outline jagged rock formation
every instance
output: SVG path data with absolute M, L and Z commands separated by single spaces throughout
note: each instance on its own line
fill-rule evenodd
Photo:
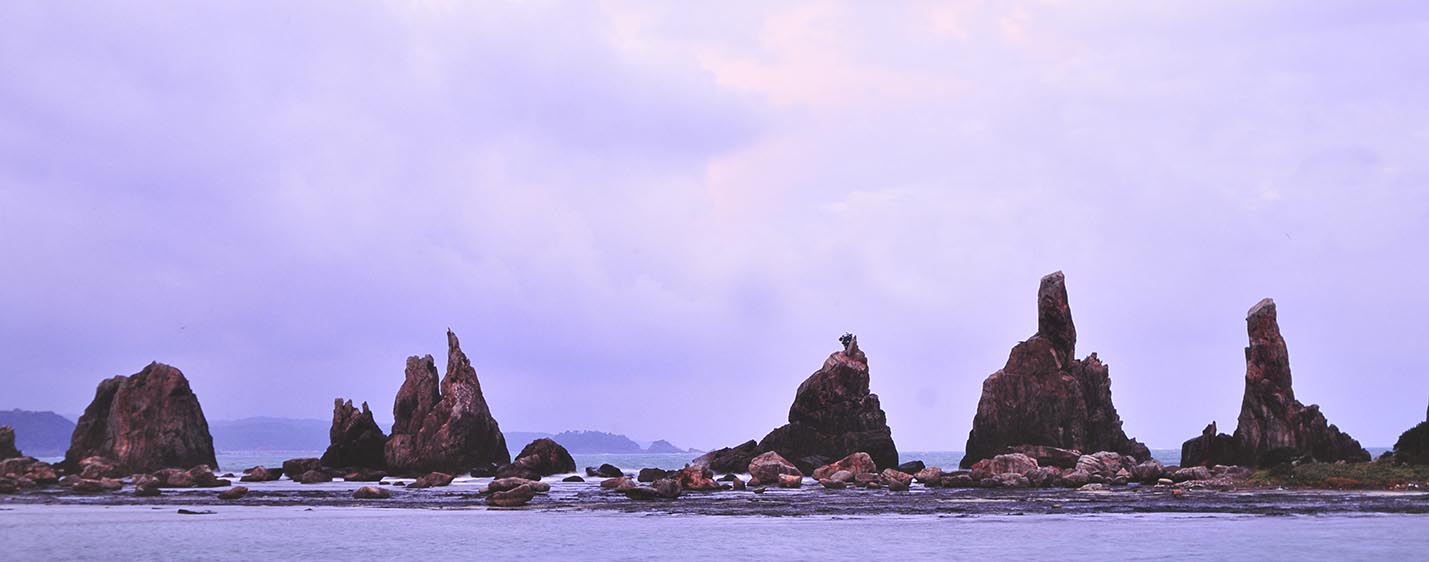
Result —
M 866 355 L 859 348 L 856 337 L 850 334 L 840 339 L 845 348 L 830 355 L 821 368 L 811 375 L 799 386 L 788 416 L 789 423 L 773 430 L 758 445 L 758 452 L 775 451 L 805 472 L 856 452 L 867 452 L 880 469 L 898 465 L 898 454 L 877 395 L 869 392 L 869 370 Z
M 127 377 L 118 376 L 102 381 L 98 386 L 95 397 L 76 425 L 65 459 L 65 466 L 72 471 L 81 459 L 94 456 L 111 459 L 127 473 L 148 472 L 171 467 L 187 468 L 202 465 L 217 466 L 211 435 L 199 402 L 182 373 L 173 367 L 155 361 L 138 373 Z
M 1393 451 L 1393 456 L 1396 462 L 1413 465 L 1429 465 L 1429 412 L 1426 412 L 1426 421 L 1419 424 L 1402 434 L 1395 443 Z
M 351 400 L 336 398 L 334 407 L 332 426 L 329 432 L 330 444 L 321 458 L 322 466 L 359 468 L 386 469 L 385 448 L 387 437 L 375 421 L 367 403 L 363 401 L 360 411 L 355 408 Z
M 456 335 L 448 329 L 449 355 L 446 373 L 438 386 L 436 368 L 432 356 L 408 357 L 405 380 L 394 402 L 394 426 L 384 451 L 388 469 L 399 474 L 415 474 L 438 471 L 456 474 L 467 472 L 471 467 L 491 464 L 504 465 L 510 463 L 510 455 L 503 436 L 487 405 L 474 369 L 461 349 Z
M 13 428 L 6 426 L 0 426 L 0 460 L 4 460 L 23 456 L 19 450 L 15 447 L 15 434 Z
M 1247 323 L 1250 345 L 1244 350 L 1247 364 L 1244 395 L 1232 446 L 1227 436 L 1214 434 L 1214 423 L 1200 436 L 1183 444 L 1182 466 L 1226 464 L 1257 466 L 1298 458 L 1323 462 L 1345 461 L 1368 461 L 1371 457 L 1356 440 L 1329 424 L 1317 405 L 1305 406 L 1294 397 L 1287 347 L 1279 329 L 1275 302 L 1267 297 L 1248 311 Z
M 1038 293 L 1038 332 L 1030 338 L 1014 347 L 1005 366 L 986 378 L 961 465 L 967 469 L 979 460 L 992 458 L 1013 446 L 1038 445 L 1083 451 L 1113 451 L 1142 460 L 1150 458 L 1149 450 L 1142 444 L 1126 436 L 1112 401 L 1108 369 L 1094 352 L 1082 361 L 1075 358 L 1076 332 L 1069 306 L 1063 273 L 1057 272 L 1042 278 Z

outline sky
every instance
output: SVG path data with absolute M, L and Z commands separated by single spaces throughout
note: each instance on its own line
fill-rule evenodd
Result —
M 455 329 L 478 372 L 491 411 L 506 431 L 603 430 L 706 449 L 758 438 L 785 421 L 796 387 L 853 331 L 870 360 L 871 380 L 901 450 L 962 450 L 983 382 L 1036 327 L 1036 291 L 1041 275 L 1064 270 L 1082 356 L 1095 351 L 1110 367 L 1113 396 L 1127 433 L 1156 448 L 1176 448 L 1213 420 L 1233 431 L 1243 389 L 1246 311 L 1264 296 L 1276 299 L 1299 398 L 1368 446 L 1386 446 L 1423 417 L 1429 396 L 1429 290 L 1429 10 L 1420 2 L 709 2 L 352 2 L 80 3 L 10 0 L 0 5 L 0 408 L 82 412 L 99 381 L 161 360 L 185 371 L 210 420 L 262 416 L 328 419 L 334 396 L 368 402 L 387 423 L 407 356 L 433 354 L 445 368 L 445 329 Z

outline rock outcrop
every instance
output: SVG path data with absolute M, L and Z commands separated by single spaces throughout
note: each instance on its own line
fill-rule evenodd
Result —
M 15 447 L 15 434 L 13 428 L 6 426 L 0 426 L 0 460 L 22 457 L 21 452 Z
M 830 355 L 822 366 L 799 386 L 788 416 L 789 423 L 773 430 L 757 444 L 759 453 L 775 451 L 805 472 L 811 472 L 817 467 L 855 452 L 867 452 L 880 469 L 898 466 L 898 454 L 877 395 L 870 393 L 867 357 L 859 348 L 856 337 L 848 333 L 840 339 L 845 348 Z
M 539 438 L 524 446 L 512 464 L 542 476 L 575 472 L 575 463 L 570 453 L 560 444 L 549 438 Z M 498 473 L 508 472 L 504 469 L 498 469 Z
M 1245 390 L 1237 427 L 1233 436 L 1214 435 L 1214 423 L 1199 437 L 1190 440 L 1183 445 L 1182 467 L 1224 465 L 1259 466 L 1296 458 L 1323 462 L 1371 460 L 1368 452 L 1354 439 L 1327 422 L 1317 405 L 1305 406 L 1294 397 L 1287 347 L 1279 329 L 1276 306 L 1273 300 L 1267 298 L 1260 301 L 1247 314 L 1247 325 L 1250 344 L 1245 350 L 1246 363 Z
M 1121 420 L 1112 402 L 1108 367 L 1093 353 L 1081 361 L 1075 358 L 1076 332 L 1069 306 L 1063 273 L 1057 272 L 1042 278 L 1038 293 L 1038 332 L 1030 338 L 1014 347 L 1005 366 L 986 378 L 961 467 L 968 468 L 981 459 L 989 459 L 1017 445 L 1037 445 L 1082 451 L 1113 451 L 1145 460 L 1151 457 L 1147 447 L 1124 434 Z
M 759 454 L 758 443 L 752 439 L 734 447 L 727 447 L 710 451 L 693 460 L 691 464 L 703 465 L 718 473 L 733 473 L 746 471 L 750 461 Z
M 394 403 L 394 426 L 384 451 L 388 470 L 398 474 L 414 474 L 435 471 L 462 473 L 474 466 L 509 464 L 510 458 L 503 435 L 484 398 L 475 370 L 461 348 L 456 335 L 449 330 L 447 334 L 449 349 L 447 370 L 438 387 L 435 363 L 431 356 L 408 357 L 405 378 Z
M 1396 462 L 1413 465 L 1429 465 L 1429 412 L 1426 412 L 1426 421 L 1419 424 L 1402 434 L 1395 443 L 1393 451 L 1393 456 Z
M 332 467 L 365 468 L 382 470 L 386 468 L 385 449 L 387 437 L 375 421 L 367 403 L 363 401 L 360 412 L 351 401 L 338 398 L 335 401 L 329 446 L 321 458 L 321 465 Z
M 79 460 L 94 456 L 111 459 L 129 473 L 148 472 L 168 467 L 190 468 L 199 465 L 217 465 L 209 428 L 199 403 L 184 375 L 174 367 L 155 362 L 132 376 L 117 376 L 101 382 L 92 401 L 76 425 L 65 459 L 65 467 L 75 469 Z

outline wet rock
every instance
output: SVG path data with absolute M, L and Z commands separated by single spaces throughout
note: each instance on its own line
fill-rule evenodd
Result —
M 675 480 L 684 490 L 693 491 L 707 491 L 719 489 L 719 484 L 713 480 L 713 474 L 708 467 L 701 465 L 696 465 L 692 464 L 677 472 Z
M 231 481 L 217 477 L 212 469 L 207 465 L 199 465 L 190 469 L 188 473 L 193 482 L 194 486 L 204 488 L 209 488 L 226 487 L 231 485 Z
M 343 476 L 344 481 L 353 482 L 376 482 L 380 481 L 387 476 L 386 472 L 381 470 L 362 467 L 346 472 Z
M 817 479 L 819 484 L 825 488 L 832 489 L 844 489 L 847 485 L 847 481 L 835 480 L 829 478 Z
M 1179 469 L 1170 478 L 1175 482 L 1195 481 L 1204 480 L 1209 480 L 1213 477 L 1210 471 L 1206 466 L 1196 466 Z
M 531 484 L 532 481 L 520 478 L 511 477 L 509 478 L 502 478 L 493 480 L 484 490 L 487 493 L 491 493 L 509 490 L 521 486 Z
M 1095 483 L 1090 483 L 1082 486 L 1078 488 L 1078 491 L 1086 492 L 1101 491 L 1107 491 L 1108 489 L 1105 484 Z
M 137 374 L 106 379 L 99 384 L 93 399 L 76 425 L 64 465 L 71 473 L 78 472 L 78 462 L 87 457 L 111 458 L 124 473 L 149 472 L 166 467 L 190 467 L 202 464 L 217 465 L 210 432 L 199 403 L 184 375 L 176 368 L 156 362 L 150 364 Z
M 759 452 L 777 452 L 804 471 L 811 471 L 822 463 L 819 459 L 837 459 L 859 451 L 868 453 L 879 468 L 897 467 L 898 454 L 877 395 L 869 392 L 869 368 L 866 355 L 859 349 L 856 337 L 849 334 L 840 339 L 845 349 L 830 355 L 821 367 L 799 386 L 788 416 L 789 423 L 773 430 L 758 443 Z
M 96 493 L 101 492 L 116 491 L 122 488 L 122 483 L 118 480 L 109 478 L 91 479 L 78 478 L 71 484 L 71 488 L 74 492 L 81 493 Z
M 282 464 L 282 473 L 294 479 L 310 471 L 322 470 L 322 461 L 318 458 L 296 458 L 285 460 Z
M 235 486 L 218 494 L 218 499 L 223 500 L 234 500 L 239 499 L 247 495 L 249 491 L 248 487 L 240 486 Z
M 629 486 L 631 487 L 618 488 L 617 491 L 621 492 L 631 499 L 638 500 L 652 500 L 659 499 L 660 495 L 653 487 L 645 486 Z
M 527 480 L 538 481 L 542 478 L 542 474 L 522 464 L 511 463 L 500 467 L 496 470 L 494 478 L 522 478 Z
M 832 474 L 839 471 L 847 471 L 853 473 L 877 473 L 879 469 L 871 456 L 863 452 L 855 452 L 833 463 L 816 468 L 813 472 L 812 476 L 815 480 L 828 478 Z
M 746 490 L 747 485 L 744 481 L 738 478 L 736 478 L 732 480 L 731 479 L 730 484 L 732 489 L 737 491 Z
M 0 460 L 23 457 L 22 453 L 15 447 L 15 436 L 13 428 L 9 426 L 0 426 Z
M 455 475 L 439 472 L 432 472 L 418 478 L 412 483 L 408 485 L 408 489 L 418 489 L 447 486 L 453 481 Z
M 682 489 L 679 483 L 672 479 L 661 479 L 651 483 L 651 487 L 663 498 L 672 499 L 680 497 Z
M 1073 471 L 1064 472 L 1057 481 L 1057 485 L 1069 488 L 1078 488 L 1091 482 L 1091 475 L 1085 471 L 1081 470 L 1071 470 Z
M 1128 457 L 1124 460 L 1122 456 L 1113 452 L 1101 451 L 1090 455 L 1083 455 L 1078 461 L 1076 469 L 1085 471 L 1091 474 L 1101 476 L 1108 479 L 1114 478 L 1118 472 L 1124 468 L 1124 463 L 1135 466 L 1136 460 Z
M 446 373 L 438 387 L 435 363 L 431 356 L 408 357 L 405 379 L 394 402 L 394 424 L 385 451 L 388 470 L 400 474 L 415 474 L 432 471 L 454 473 L 489 463 L 506 466 L 510 460 L 504 437 L 485 400 L 475 370 L 462 350 L 455 334 L 449 330 L 447 334 L 449 353 Z
M 778 483 L 780 475 L 794 475 L 802 478 L 803 474 L 798 468 L 774 450 L 758 455 L 749 462 L 748 471 L 753 480 L 766 484 Z
M 1084 451 L 1114 451 L 1141 459 L 1150 458 L 1149 449 L 1126 435 L 1111 398 L 1109 371 L 1094 352 L 1082 361 L 1075 359 L 1076 331 L 1072 320 L 1062 273 L 1057 272 L 1042 278 L 1038 294 L 1038 333 L 1013 348 L 1005 367 L 986 378 L 961 467 L 968 468 L 980 460 L 991 458 L 1014 446 L 1037 445 Z
M 637 475 L 637 480 L 640 482 L 652 482 L 658 479 L 668 477 L 668 471 L 656 468 L 642 468 Z
M 562 482 L 571 483 L 578 483 L 585 482 L 585 479 L 580 476 L 576 475 L 572 475 L 562 479 Z
M 1322 462 L 1349 461 L 1355 462 L 1370 461 L 1370 456 L 1357 441 L 1329 423 L 1316 405 L 1305 406 L 1294 397 L 1287 347 L 1279 329 L 1276 305 L 1271 299 L 1263 299 L 1247 313 L 1247 330 L 1250 344 L 1245 350 L 1246 366 L 1245 389 L 1237 427 L 1233 436 L 1216 435 L 1214 422 L 1200 436 L 1187 441 L 1182 448 L 1182 466 L 1235 464 L 1246 466 L 1271 466 L 1283 460 L 1272 457 L 1291 457 Z
M 576 468 L 575 462 L 569 452 L 557 442 L 549 438 L 539 438 L 526 445 L 517 456 L 516 460 L 512 464 L 526 468 L 542 476 L 575 472 Z
M 351 401 L 337 398 L 334 403 L 333 417 L 329 435 L 330 445 L 321 457 L 322 466 L 337 467 L 362 468 L 381 470 L 386 469 L 385 448 L 387 437 L 375 421 L 367 403 L 363 401 L 360 412 Z
M 914 474 L 914 479 L 919 482 L 929 486 L 938 486 L 943 478 L 944 472 L 940 467 L 927 467 Z
M 506 508 L 523 506 L 529 503 L 534 497 L 536 492 L 531 484 L 533 483 L 527 480 L 526 483 L 511 489 L 492 493 L 485 498 L 485 502 L 488 506 Z
M 469 470 L 469 474 L 473 477 L 479 478 L 486 477 L 494 477 L 499 466 L 494 463 L 487 462 L 485 463 L 480 463 Z
M 587 477 L 596 477 L 609 478 L 622 476 L 623 472 L 619 467 L 606 463 L 597 468 L 588 467 L 585 469 Z
M 855 477 L 854 473 L 847 470 L 839 470 L 827 476 L 827 479 L 839 482 L 848 482 L 853 481 Z
M 90 479 L 111 478 L 122 477 L 125 473 L 117 462 L 103 457 L 92 456 L 82 459 L 77 463 L 78 473 L 82 478 Z
M 1005 454 L 998 455 L 992 458 L 987 469 L 994 474 L 1002 474 L 1007 473 L 1024 474 L 1029 471 L 1038 468 L 1039 466 L 1036 460 L 1024 454 L 1018 453 Z
M 158 487 L 165 488 L 189 488 L 195 485 L 194 479 L 187 470 L 172 468 L 159 470 L 152 474 L 158 483 Z
M 924 462 L 920 460 L 915 460 L 905 463 L 899 464 L 896 468 L 898 471 L 910 474 L 915 474 L 927 467 Z
M 983 481 L 984 485 L 988 487 L 1009 488 L 1026 488 L 1031 486 L 1031 480 L 1022 474 L 1014 473 L 999 473 Z
M 320 470 L 309 470 L 309 471 L 302 473 L 297 480 L 298 483 L 303 484 L 311 484 L 331 482 L 332 478 L 331 475 L 324 471 Z
M 391 493 L 388 489 L 375 486 L 363 486 L 356 489 L 351 496 L 355 499 L 387 499 L 391 497 Z
M 626 476 L 622 476 L 605 480 L 600 483 L 600 487 L 604 489 L 622 490 L 635 487 L 638 485 L 632 479 Z
M 751 460 L 759 454 L 757 442 L 751 440 L 737 446 L 723 448 L 708 452 L 693 460 L 690 464 L 700 464 L 708 467 L 714 472 L 722 473 L 741 472 L 746 470 Z
M 853 482 L 861 487 L 871 484 L 879 484 L 880 478 L 879 474 L 871 473 L 859 473 L 854 475 Z
M 910 485 L 913 479 L 912 475 L 897 470 L 892 468 L 888 468 L 879 473 L 879 483 L 892 489 L 902 488 L 900 489 L 907 489 Z
M 777 477 L 777 483 L 780 488 L 798 488 L 802 486 L 803 477 L 801 475 L 791 474 L 779 474 Z
M 1053 485 L 1060 476 L 1062 471 L 1055 467 L 1039 467 L 1027 471 L 1024 475 L 1028 481 L 1028 485 L 1032 487 L 1045 487 Z
M 939 483 L 939 487 L 954 488 L 963 488 L 975 486 L 976 482 L 971 478 L 969 471 L 945 472 Z
M 135 488 L 133 493 L 137 497 L 153 497 L 160 496 L 161 492 L 158 480 L 152 476 L 146 475 L 141 475 L 135 478 L 134 485 Z
M 1041 445 L 1013 445 L 1006 450 L 1010 453 L 1021 453 L 1037 461 L 1038 465 L 1045 467 L 1049 466 L 1066 469 L 1074 467 L 1082 455 L 1081 451 Z
M 260 482 L 275 481 L 279 479 L 283 473 L 281 469 L 268 469 L 261 466 L 257 466 L 247 471 L 245 475 L 239 479 L 243 482 Z

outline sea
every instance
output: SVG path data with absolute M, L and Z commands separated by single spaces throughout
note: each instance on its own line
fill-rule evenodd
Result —
M 347 497 L 357 482 L 305 486 L 285 481 L 255 485 L 253 494 L 237 503 L 216 502 L 212 490 L 187 490 L 144 501 L 127 494 L 88 496 L 0 497 L 0 560 L 345 560 L 730 560 L 956 560 L 969 558 L 1012 560 L 1425 560 L 1429 549 L 1429 493 L 1194 492 L 1189 500 L 1143 488 L 1089 493 L 1073 491 L 914 490 L 901 497 L 882 491 L 824 490 L 812 485 L 799 490 L 770 489 L 767 493 L 715 492 L 644 504 L 600 489 L 594 482 L 564 483 L 552 476 L 552 493 L 527 508 L 489 509 L 474 494 L 484 482 L 464 477 L 447 489 L 403 490 L 389 503 L 359 503 Z M 695 454 L 575 455 L 578 467 L 613 464 L 630 472 L 645 467 L 680 468 Z M 319 455 L 319 451 L 232 451 L 219 454 L 220 472 L 279 465 L 283 459 Z M 951 468 L 962 458 L 959 452 L 907 452 L 903 458 Z M 1153 451 L 1164 464 L 1175 464 L 1171 451 Z

